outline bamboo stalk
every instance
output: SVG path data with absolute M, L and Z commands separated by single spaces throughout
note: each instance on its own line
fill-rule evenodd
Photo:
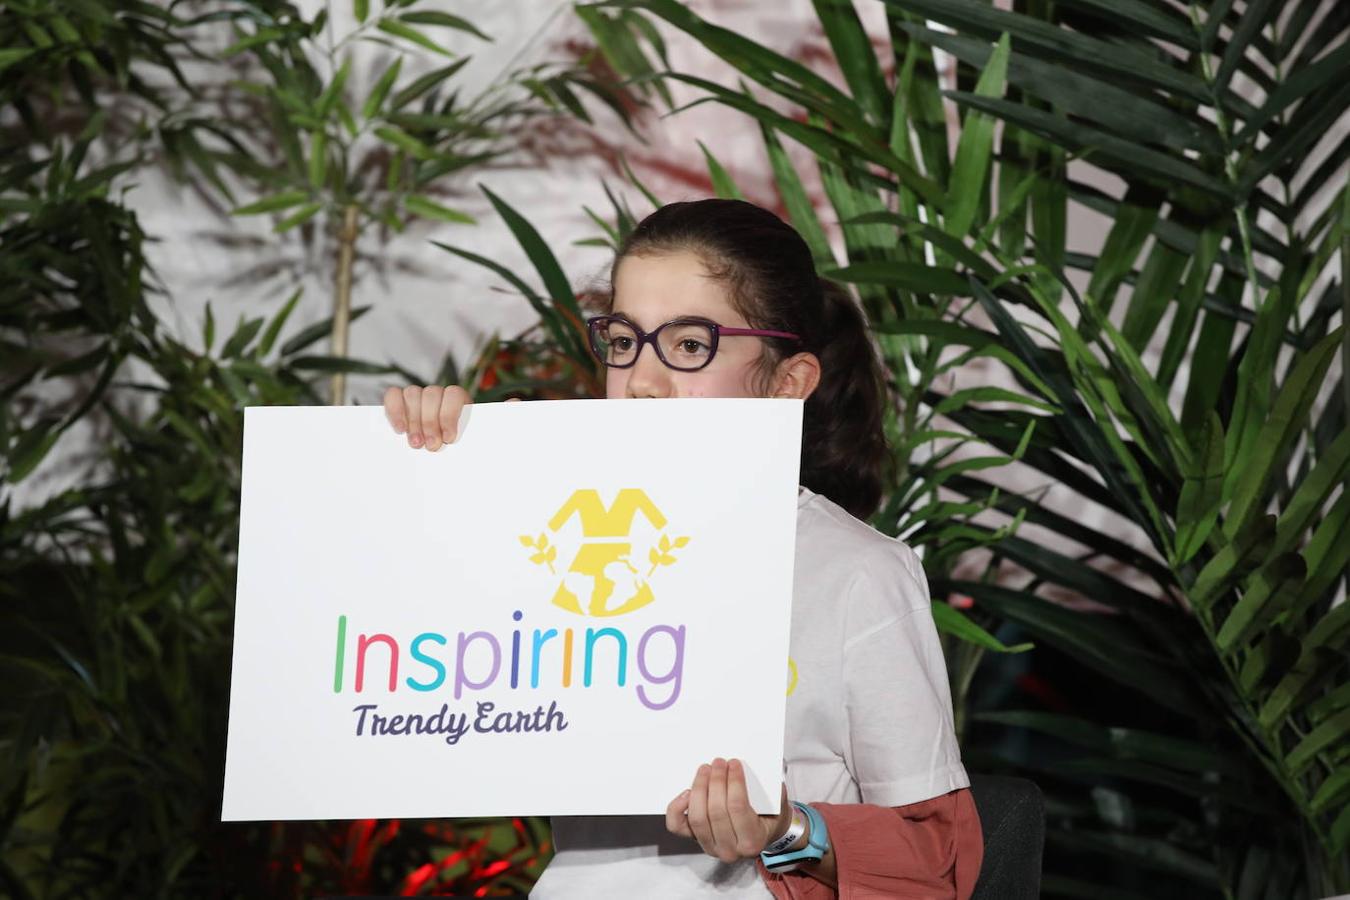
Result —
M 1340 252 L 1341 271 L 1342 321 L 1350 320 L 1350 184 L 1347 184 L 1342 196 L 1342 236 Z M 1342 340 L 1342 388 L 1347 408 L 1350 408 L 1350 330 L 1347 330 Z
M 348 350 L 348 329 L 350 317 L 352 276 L 355 243 L 358 235 L 358 207 L 354 204 L 346 207 L 339 237 L 339 257 L 336 278 L 333 323 L 331 338 L 332 357 L 346 359 Z M 334 372 L 331 379 L 331 405 L 339 406 L 345 404 L 346 372 Z

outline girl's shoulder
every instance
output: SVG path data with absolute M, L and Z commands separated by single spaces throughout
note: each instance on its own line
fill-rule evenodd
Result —
M 927 582 L 919 556 L 903 540 L 883 534 L 855 517 L 826 497 L 802 488 L 798 498 L 797 565 L 810 573 L 812 582 L 827 588 L 832 595 L 848 597 L 848 606 L 866 608 L 865 619 L 884 619 L 929 607 Z

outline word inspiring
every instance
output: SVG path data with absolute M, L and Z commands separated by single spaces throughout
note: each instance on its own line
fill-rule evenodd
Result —
M 455 699 L 460 699 L 465 692 L 491 689 L 504 679 L 511 690 L 572 688 L 580 663 L 582 687 L 589 688 L 597 681 L 597 657 L 613 659 L 614 685 L 625 688 L 630 676 L 630 658 L 641 680 L 634 689 L 638 700 L 651 711 L 671 708 L 681 693 L 686 626 L 652 625 L 634 641 L 618 627 L 586 628 L 583 637 L 570 628 L 533 629 L 532 635 L 522 642 L 522 631 L 515 628 L 505 640 L 487 631 L 459 632 L 454 638 L 431 630 L 415 635 L 406 644 L 407 665 L 417 667 L 414 674 L 404 676 L 401 684 L 416 692 L 434 692 L 449 685 Z M 357 634 L 354 640 L 355 668 L 353 688 L 357 694 L 365 691 L 368 658 L 373 647 L 381 647 L 376 656 L 387 662 L 387 689 L 391 694 L 400 690 L 400 665 L 405 653 L 396 637 L 383 632 Z M 333 687 L 335 694 L 344 692 L 349 623 L 346 615 L 338 615 Z M 655 687 L 662 686 L 665 696 L 657 699 Z M 518 609 L 512 616 L 517 623 L 524 617 Z

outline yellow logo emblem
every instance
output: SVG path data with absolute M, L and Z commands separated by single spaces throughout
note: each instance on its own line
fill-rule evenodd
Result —
M 520 535 L 520 543 L 531 551 L 530 561 L 556 575 L 559 552 L 557 537 L 564 530 L 576 533 L 567 524 L 577 518 L 580 524 L 579 545 L 561 578 L 551 602 L 576 614 L 600 617 L 623 615 L 647 605 L 656 599 L 649 581 L 658 569 L 676 563 L 674 552 L 690 543 L 687 535 L 673 538 L 664 533 L 668 520 L 642 489 L 627 488 L 619 491 L 612 505 L 606 507 L 595 489 L 577 489 L 547 523 L 547 529 L 536 536 Z M 640 513 L 650 535 L 645 572 L 634 563 L 634 526 Z

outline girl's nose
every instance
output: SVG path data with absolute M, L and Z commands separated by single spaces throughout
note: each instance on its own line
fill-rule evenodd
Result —
M 626 392 L 629 398 L 663 398 L 671 396 L 673 386 L 670 370 L 661 362 L 652 346 L 646 346 L 641 351 L 636 362 L 630 371 Z

